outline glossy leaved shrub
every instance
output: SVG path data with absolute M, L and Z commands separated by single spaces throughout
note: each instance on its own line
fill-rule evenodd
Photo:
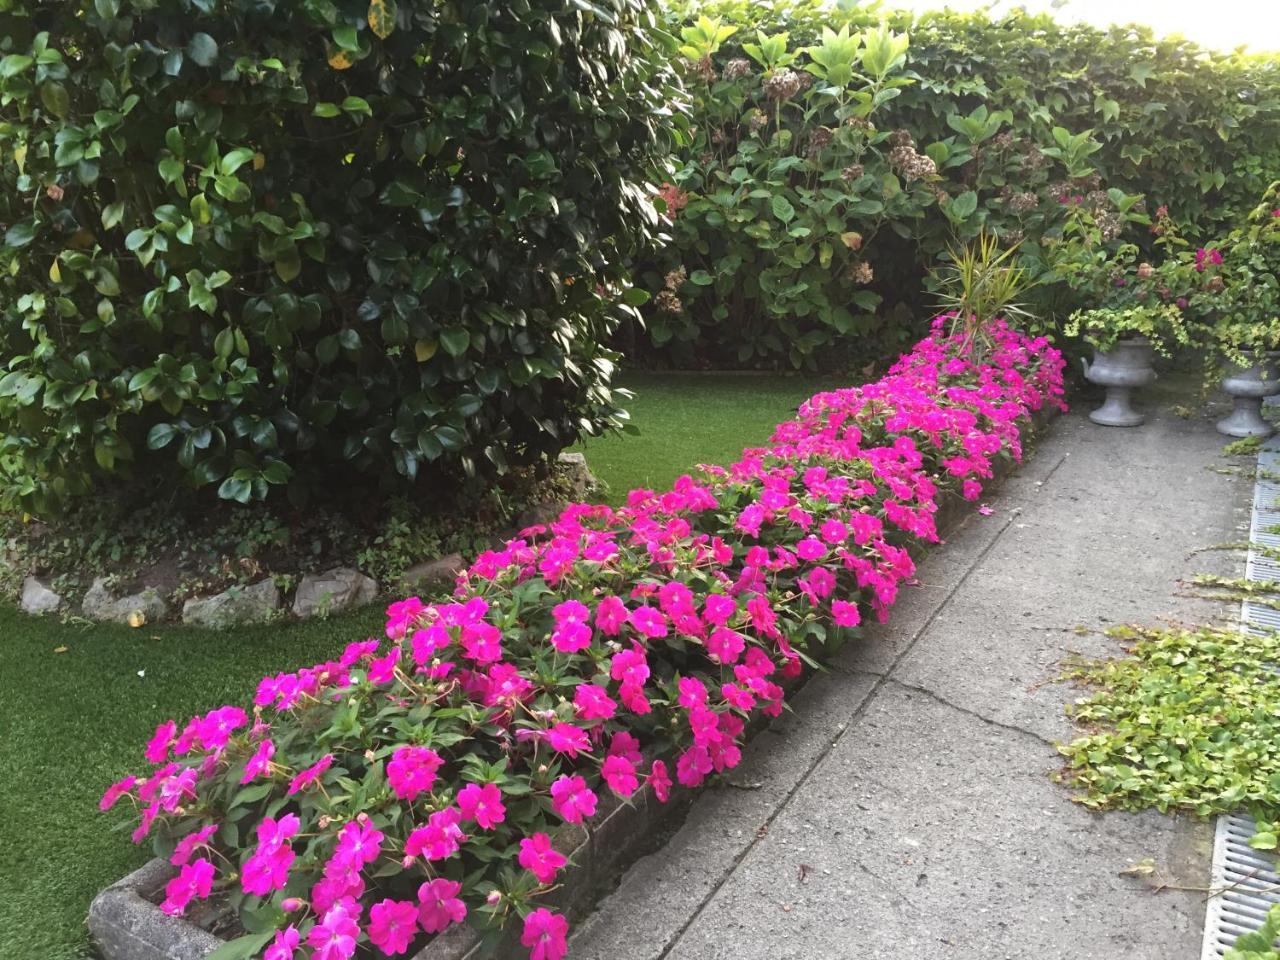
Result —
M 609 386 L 616 355 L 602 346 L 615 324 L 645 296 L 629 287 L 626 265 L 658 228 L 649 184 L 672 147 L 668 60 L 649 0 L 507 0 L 503 2 L 198 0 L 13 0 L 0 5 L 0 391 L 0 462 L 5 500 L 44 510 L 129 476 L 247 501 L 275 494 L 443 481 L 536 458 L 610 425 L 619 415 Z

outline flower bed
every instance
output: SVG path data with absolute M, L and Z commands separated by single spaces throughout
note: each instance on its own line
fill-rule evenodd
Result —
M 875 384 L 814 396 L 769 441 L 726 468 L 705 466 L 664 493 L 632 490 L 625 508 L 571 505 L 550 528 L 532 527 L 501 550 L 482 554 L 460 578 L 453 602 L 429 605 L 413 597 L 388 607 L 386 639 L 352 643 L 338 660 L 262 680 L 251 711 L 227 705 L 179 726 L 163 723 L 145 751 L 151 774 L 111 786 L 102 806 L 127 796 L 141 815 L 134 842 L 153 834 L 157 853 L 169 861 L 159 909 L 176 916 L 213 897 L 245 932 L 237 956 L 326 959 L 410 953 L 441 933 L 465 942 L 457 925 L 466 920 L 490 945 L 516 938 L 534 960 L 559 960 L 580 885 L 562 882 L 578 870 L 592 872 L 590 839 L 608 812 L 668 800 L 676 784 L 690 789 L 737 764 L 747 723 L 781 713 L 786 684 L 872 616 L 882 621 L 914 567 L 908 547 L 937 540 L 936 513 L 945 493 L 976 500 L 998 457 L 1021 458 L 1020 424 L 1045 406 L 1061 406 L 1062 357 L 1046 343 L 995 324 L 986 356 L 964 355 L 938 319 L 933 332 Z M 607 843 L 606 859 L 625 846 L 621 837 Z

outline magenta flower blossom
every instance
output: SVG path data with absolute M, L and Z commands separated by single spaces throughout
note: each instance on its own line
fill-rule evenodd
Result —
M 648 638 L 660 638 L 668 635 L 668 625 L 666 619 L 660 610 L 646 605 L 635 608 L 630 612 L 629 621 L 632 627 L 641 635 Z
M 240 781 L 241 786 L 247 784 L 260 775 L 269 773 L 270 764 L 275 752 L 275 746 L 272 740 L 265 739 L 259 743 L 255 752 L 247 762 L 244 773 Z
M 360 930 L 359 923 L 360 907 L 353 899 L 343 899 L 328 909 L 316 925 L 311 928 L 308 938 L 308 945 L 313 948 L 312 960 L 348 960 L 355 952 Z
M 615 754 L 606 757 L 602 766 L 602 777 L 611 790 L 621 796 L 626 797 L 630 796 L 639 787 L 639 781 L 635 771 L 635 767 L 629 759 Z
M 386 769 L 387 778 L 397 797 L 411 801 L 422 793 L 431 791 L 437 778 L 438 771 L 444 760 L 435 750 L 420 746 L 403 746 L 396 749 Z
M 660 760 L 655 760 L 652 765 L 649 777 L 649 782 L 656 798 L 662 803 L 668 802 L 672 784 L 666 764 Z
M 528 915 L 525 919 L 521 940 L 522 945 L 530 948 L 530 960 L 561 960 L 567 951 L 566 941 L 568 923 L 564 916 L 550 912 L 545 908 L 539 908 Z
M 366 932 L 370 940 L 383 954 L 391 956 L 407 952 L 418 930 L 418 905 L 410 901 L 400 901 L 385 899 L 371 906 Z
M 737 632 L 721 626 L 712 632 L 706 643 L 706 647 L 710 655 L 721 664 L 733 664 L 738 660 L 746 645 L 745 638 Z
M 287 789 L 287 795 L 292 796 L 312 783 L 316 781 L 327 771 L 334 761 L 333 754 L 326 754 L 315 764 L 296 775 L 291 781 Z
M 470 783 L 463 787 L 457 795 L 457 803 L 463 819 L 474 821 L 481 829 L 494 829 L 505 820 L 506 811 L 502 799 L 502 793 L 499 787 L 493 783 L 481 784 Z
M 637 765 L 642 762 L 642 754 L 639 741 L 636 737 L 625 731 L 620 731 L 613 736 L 607 753 L 611 756 L 620 756 Z
M 566 723 L 557 723 L 546 731 L 546 740 L 553 751 L 575 758 L 581 753 L 591 751 L 590 741 L 585 731 L 573 725 Z
M 207 847 L 209 840 L 218 828 L 218 824 L 210 824 L 196 830 L 184 837 L 176 844 L 174 852 L 170 858 L 170 864 L 174 866 L 182 866 L 188 863 L 195 850 Z
M 384 656 L 371 661 L 368 668 L 367 675 L 369 682 L 380 686 L 390 684 L 394 678 L 395 670 L 400 658 L 401 652 L 400 647 L 395 647 Z
M 338 836 L 338 842 L 329 863 L 339 869 L 344 867 L 358 872 L 366 865 L 375 861 L 380 854 L 384 837 L 383 833 L 374 828 L 367 818 L 349 821 L 342 828 Z
M 157 726 L 153 735 L 147 745 L 145 752 L 145 759 L 152 764 L 164 763 L 169 757 L 170 749 L 176 738 L 177 732 L 177 726 L 174 720 L 167 720 Z
M 561 775 L 551 786 L 552 805 L 557 814 L 568 823 L 579 823 L 596 813 L 597 795 L 587 787 L 585 779 L 578 775 Z
M 567 863 L 566 857 L 554 849 L 550 837 L 545 833 L 540 832 L 521 839 L 518 860 L 519 864 L 534 875 L 540 884 L 553 884 L 558 871 Z
M 245 892 L 259 896 L 267 896 L 271 891 L 283 889 L 287 882 L 289 870 L 295 858 L 295 854 L 288 842 L 300 830 L 300 819 L 292 812 L 277 820 L 269 816 L 264 818 L 257 827 L 258 844 L 255 851 L 245 863 L 241 878 L 241 885 Z
M 649 676 L 650 672 L 645 651 L 639 644 L 633 642 L 633 647 L 620 651 L 611 658 L 610 667 L 610 676 L 621 683 L 637 686 L 642 686 Z
M 165 898 L 159 908 L 165 913 L 172 916 L 181 916 L 192 899 L 206 899 L 210 894 L 215 872 L 213 865 L 208 859 L 203 858 L 193 862 L 184 864 L 177 876 L 169 880 L 165 888 Z
M 296 952 L 300 939 L 299 930 L 291 924 L 283 929 L 277 931 L 271 944 L 263 954 L 263 960 L 295 960 Z
M 853 627 L 861 624 L 861 616 L 857 604 L 839 599 L 832 601 L 831 605 L 833 621 L 840 627 Z
M 99 811 L 105 811 L 113 807 L 120 797 L 129 792 L 137 782 L 136 776 L 130 774 L 107 788 L 99 802 Z
M 609 719 L 615 715 L 617 705 L 615 701 L 609 697 L 605 689 L 595 684 L 580 684 L 575 688 L 574 697 L 574 704 L 578 717 L 584 721 L 588 721 L 600 719 L 605 720 Z
M 247 723 L 247 715 L 243 709 L 233 706 L 224 706 L 211 711 L 199 720 L 196 729 L 196 737 L 202 749 L 209 751 L 218 751 L 225 747 L 232 733 Z
M 609 595 L 601 599 L 596 609 L 595 621 L 597 629 L 605 636 L 617 636 L 628 621 L 629 614 L 623 601 L 617 596 Z
M 408 630 L 418 619 L 426 608 L 423 602 L 417 597 L 410 597 L 389 605 L 386 612 L 387 619 L 386 628 L 387 637 L 394 640 L 402 639 Z
M 463 837 L 462 831 L 459 825 L 462 818 L 461 812 L 455 807 L 450 807 L 429 815 L 427 824 L 412 831 L 406 841 L 405 855 L 411 859 L 421 856 L 430 861 L 447 859 L 457 853 Z
M 467 915 L 467 909 L 464 903 L 458 896 L 461 890 L 461 884 L 444 878 L 438 878 L 421 885 L 418 892 L 420 924 L 424 932 L 433 934 L 442 932 L 454 923 L 461 923 Z

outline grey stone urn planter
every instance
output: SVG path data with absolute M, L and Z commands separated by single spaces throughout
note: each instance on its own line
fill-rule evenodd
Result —
M 1261 405 L 1264 398 L 1280 394 L 1280 369 L 1277 362 L 1280 354 L 1270 353 L 1248 365 L 1234 365 L 1229 368 L 1222 382 L 1222 389 L 1234 400 L 1234 410 L 1215 425 L 1220 433 L 1237 438 L 1270 436 L 1275 430 L 1274 426 L 1261 416 Z
M 1150 384 L 1157 377 L 1153 365 L 1153 346 L 1144 338 L 1133 338 L 1119 341 L 1110 351 L 1095 351 L 1094 362 L 1083 361 L 1085 375 L 1088 380 L 1105 388 L 1106 396 L 1104 404 L 1089 414 L 1091 422 L 1106 426 L 1127 427 L 1140 426 L 1145 420 L 1145 416 L 1130 405 L 1132 389 Z

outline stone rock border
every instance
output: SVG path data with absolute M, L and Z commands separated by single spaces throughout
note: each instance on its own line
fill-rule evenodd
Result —
M 573 923 L 585 916 L 624 871 L 681 819 L 698 792 L 686 789 L 675 790 L 667 804 L 658 803 L 647 780 L 627 802 L 611 795 L 601 801 L 601 809 L 585 826 L 565 826 L 553 838 L 557 849 L 568 852 L 571 866 L 562 873 L 560 887 L 542 900 L 546 905 L 563 911 Z M 97 895 L 90 908 L 87 924 L 104 960 L 201 960 L 224 942 L 188 919 L 167 917 L 153 900 L 176 868 L 157 858 Z M 497 947 L 485 950 L 478 933 L 468 925 L 458 923 L 434 938 L 408 960 L 527 960 L 528 951 L 518 945 L 518 925 L 509 926 Z M 935 524 L 941 538 L 969 514 L 967 502 L 953 493 L 940 501 Z M 1032 416 L 1023 432 L 1024 454 L 1056 411 L 1042 410 Z M 1017 467 L 1013 461 L 999 460 L 992 466 L 994 475 L 985 492 L 989 493 Z M 809 668 L 787 685 L 788 700 L 806 682 L 813 672 Z M 749 727 L 744 748 L 749 748 L 765 722 Z M 649 753 L 646 762 L 658 755 Z
M 349 566 L 336 566 L 326 570 L 302 573 L 291 600 L 286 601 L 270 578 L 248 585 L 236 584 L 217 594 L 188 598 L 175 616 L 161 594 L 152 586 L 126 596 L 115 596 L 106 577 L 96 577 L 79 602 L 59 594 L 42 578 L 32 575 L 24 579 L 19 606 L 23 612 L 37 616 L 76 608 L 86 619 L 137 626 L 158 624 L 176 619 L 187 625 L 218 629 L 267 622 L 278 617 L 286 605 L 294 618 L 302 620 L 351 610 L 374 602 L 385 587 L 394 592 L 422 592 L 451 589 L 457 576 L 467 566 L 461 554 L 453 553 L 414 564 L 393 584 L 383 584 Z M 583 500 L 598 483 L 581 452 L 562 452 L 556 460 L 569 482 L 572 499 Z M 556 520 L 566 505 L 561 501 L 531 505 L 513 520 L 514 527 L 493 539 L 498 543 L 516 535 L 519 529 Z

